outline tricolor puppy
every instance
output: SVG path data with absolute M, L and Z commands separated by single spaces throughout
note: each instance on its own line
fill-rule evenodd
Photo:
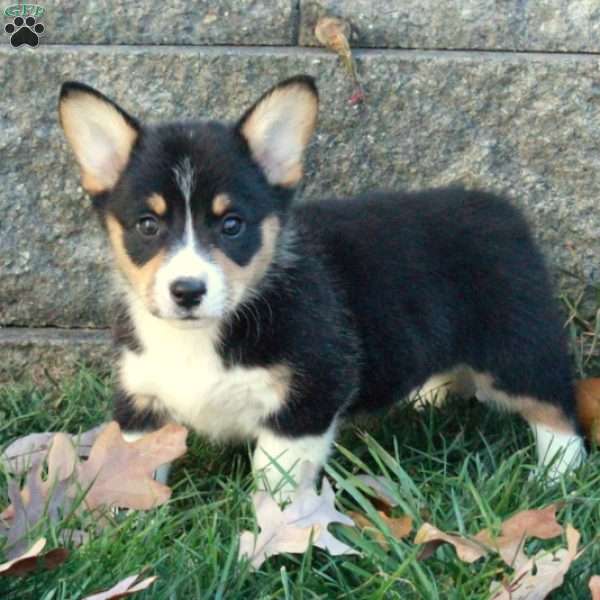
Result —
M 573 389 L 564 336 L 545 266 L 521 214 L 505 201 L 486 193 L 447 188 L 416 193 L 368 194 L 362 197 L 292 206 L 293 189 L 301 180 L 303 154 L 317 121 L 318 97 L 312 78 L 301 76 L 284 81 L 267 92 L 233 126 L 212 121 L 143 125 L 99 92 L 79 83 L 64 83 L 60 97 L 60 121 L 80 167 L 83 187 L 89 192 L 113 248 L 118 302 L 115 330 L 119 354 L 115 418 L 131 437 L 173 419 L 214 440 L 256 439 L 254 466 L 271 489 L 290 484 L 304 460 L 320 466 L 326 460 L 341 418 L 359 409 L 378 409 L 408 395 L 433 377 L 444 383 L 455 380 L 481 400 L 521 414 L 535 430 L 540 464 L 554 476 L 580 463 L 585 451 L 574 418 Z

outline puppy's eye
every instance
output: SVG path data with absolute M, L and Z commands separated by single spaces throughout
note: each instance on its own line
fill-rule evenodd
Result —
M 244 229 L 245 224 L 241 217 L 237 215 L 228 215 L 222 220 L 221 225 L 221 233 L 228 237 L 236 237 L 240 235 Z
M 147 237 L 152 237 L 157 235 L 159 231 L 159 225 L 158 221 L 155 217 L 150 215 L 147 215 L 140 218 L 136 224 L 136 229 L 142 236 Z

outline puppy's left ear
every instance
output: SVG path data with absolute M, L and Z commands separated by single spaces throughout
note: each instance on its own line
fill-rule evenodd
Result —
M 237 125 L 237 130 L 245 138 L 254 159 L 262 169 L 270 184 L 289 188 L 294 187 L 299 183 L 303 172 L 302 163 L 304 151 L 315 128 L 318 110 L 318 93 L 313 78 L 305 75 L 294 77 L 282 82 L 267 92 L 246 112 Z

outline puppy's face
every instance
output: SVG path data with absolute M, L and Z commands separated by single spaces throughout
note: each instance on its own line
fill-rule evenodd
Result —
M 259 287 L 277 253 L 282 220 L 293 189 L 302 176 L 302 155 L 315 125 L 318 101 L 313 81 L 305 76 L 284 81 L 268 92 L 232 127 L 213 122 L 182 123 L 144 127 L 104 96 L 82 84 L 68 83 L 63 85 L 59 108 L 61 124 L 80 164 L 83 187 L 91 194 L 105 224 L 117 264 L 134 301 L 141 301 L 154 316 L 201 325 L 222 318 Z

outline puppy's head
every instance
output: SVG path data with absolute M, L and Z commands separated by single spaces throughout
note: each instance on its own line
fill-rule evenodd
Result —
M 92 197 L 106 228 L 119 269 L 134 299 L 140 300 L 153 315 L 166 319 L 187 320 L 200 324 L 222 318 L 259 287 L 276 255 L 283 218 L 294 188 L 301 178 L 303 153 L 315 126 L 318 106 L 317 91 L 311 78 L 303 76 L 284 81 L 264 94 L 243 116 L 235 126 L 212 122 L 177 123 L 155 126 L 142 125 L 111 100 L 83 84 L 69 82 L 62 86 L 59 105 L 60 123 L 80 165 L 82 185 Z

